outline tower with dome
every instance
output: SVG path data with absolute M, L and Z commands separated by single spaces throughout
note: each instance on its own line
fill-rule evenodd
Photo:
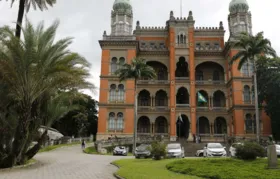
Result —
M 234 41 L 242 31 L 252 34 L 252 16 L 249 10 L 249 5 L 246 0 L 231 0 L 229 5 L 228 28 L 224 28 L 224 23 L 217 21 L 216 27 L 195 27 L 195 14 L 200 13 L 189 11 L 188 17 L 176 17 L 176 13 L 171 10 L 165 25 L 158 27 L 142 27 L 140 19 L 136 22 L 133 30 L 133 4 L 128 0 L 115 0 L 111 14 L 111 32 L 104 31 L 103 39 L 99 41 L 102 50 L 101 65 L 98 131 L 97 140 L 106 139 L 112 135 L 120 138 L 133 136 L 134 116 L 134 111 L 137 110 L 137 135 L 139 139 L 163 136 L 165 140 L 170 141 L 182 140 L 192 141 L 194 135 L 200 135 L 203 141 L 217 141 L 224 142 L 227 137 L 248 138 L 255 138 L 256 128 L 254 109 L 254 98 L 252 80 L 253 69 L 251 64 L 247 64 L 239 71 L 236 63 L 230 64 L 230 59 L 240 50 L 231 47 L 229 42 Z M 135 87 L 134 80 L 120 81 L 114 72 L 125 63 L 129 63 L 136 57 L 146 59 L 147 64 L 154 68 L 157 74 L 157 78 L 153 80 L 140 79 Z M 261 133 L 263 138 L 271 134 L 270 119 L 265 113 L 261 111 Z M 136 87 L 138 98 L 138 108 L 134 109 L 134 91 Z M 225 31 L 230 31 L 230 38 L 225 42 Z M 205 103 L 197 102 L 201 96 L 205 99 Z

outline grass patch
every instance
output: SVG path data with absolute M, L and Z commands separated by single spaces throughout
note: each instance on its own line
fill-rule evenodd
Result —
M 187 176 L 185 175 L 172 172 L 166 169 L 166 165 L 171 162 L 175 161 L 177 159 L 167 160 L 163 160 L 157 161 L 150 159 L 122 159 L 124 160 L 119 160 L 112 163 L 120 167 L 116 174 L 127 179 L 175 179 L 173 178 L 180 179 L 201 179 L 201 178 L 194 176 Z
M 39 150 L 39 153 L 44 152 L 52 151 L 53 150 L 58 148 L 63 147 L 71 146 L 80 144 L 80 142 L 74 142 L 76 143 L 66 144 L 62 144 L 56 145 L 48 146 Z
M 166 168 L 171 171 L 187 175 L 197 176 L 208 179 L 280 179 L 280 170 L 270 170 L 266 169 L 267 165 L 267 159 L 260 159 L 253 161 L 245 161 L 234 159 L 186 159 L 182 160 L 178 160 L 171 163 L 167 164 Z
M 83 151 L 88 154 L 104 155 L 112 155 L 114 154 L 110 152 L 106 154 L 102 154 L 97 152 L 95 147 L 91 146 L 93 147 L 88 147 Z M 128 153 L 128 156 L 132 156 L 132 153 Z
M 37 161 L 35 159 L 31 159 L 27 161 L 26 162 L 24 165 L 27 165 L 35 163 Z

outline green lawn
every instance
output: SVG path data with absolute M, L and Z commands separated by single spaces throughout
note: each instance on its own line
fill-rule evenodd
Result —
M 245 161 L 234 159 L 185 159 L 183 160 L 179 160 L 172 162 L 167 165 L 167 169 L 171 170 L 171 171 L 188 175 L 198 176 L 203 178 L 210 179 L 280 179 L 280 170 L 270 170 L 266 169 L 267 163 L 267 159 L 259 159 L 255 161 Z
M 102 154 L 97 152 L 95 148 L 96 147 L 88 147 L 83 151 L 88 154 L 104 155 L 113 155 L 113 153 Z M 128 156 L 132 156 L 132 153 L 128 153 Z
M 122 159 L 124 160 L 120 160 L 113 162 L 116 165 L 120 167 L 120 168 L 117 173 L 118 175 L 127 179 L 176 179 L 201 179 L 201 178 L 194 176 L 187 176 L 182 174 L 178 174 L 167 170 L 166 165 L 171 162 L 176 161 L 174 160 L 165 160 L 155 161 L 151 159 Z
M 71 146 L 80 144 L 80 142 L 74 142 L 76 143 L 66 144 L 62 144 L 50 146 L 43 148 L 39 150 L 39 153 L 43 152 L 47 152 L 58 148 L 63 147 Z

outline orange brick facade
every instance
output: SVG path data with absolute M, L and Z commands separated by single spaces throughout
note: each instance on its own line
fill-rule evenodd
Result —
M 209 138 L 213 139 L 228 136 L 255 138 L 256 128 L 254 117 L 253 88 L 250 63 L 241 70 L 237 70 L 238 62 L 230 65 L 229 61 L 239 50 L 231 49 L 228 43 L 224 43 L 224 35 L 225 31 L 222 23 L 217 27 L 210 27 L 196 28 L 191 11 L 187 18 L 175 18 L 172 11 L 165 27 L 141 27 L 138 20 L 133 35 L 109 35 L 105 32 L 100 43 L 102 50 L 100 85 L 100 101 L 97 140 L 106 139 L 110 136 L 129 137 L 133 136 L 134 116 L 134 110 L 137 110 L 137 130 L 138 136 L 164 136 L 173 141 L 180 137 L 189 140 L 193 140 L 193 135 L 199 135 L 203 138 Z M 157 74 L 157 78 L 152 80 L 140 79 L 137 84 L 138 108 L 134 109 L 134 97 L 135 85 L 133 80 L 120 82 L 114 72 L 123 63 L 130 63 L 135 56 L 146 59 L 148 65 L 152 66 Z M 266 136 L 271 133 L 270 120 L 265 113 L 261 111 L 261 135 Z M 117 6 L 112 13 L 112 21 L 123 17 L 117 13 Z M 197 97 L 199 92 L 206 99 L 208 103 L 198 103 Z M 123 19 L 132 18 L 132 14 L 128 13 Z M 233 18 L 236 15 L 232 13 Z

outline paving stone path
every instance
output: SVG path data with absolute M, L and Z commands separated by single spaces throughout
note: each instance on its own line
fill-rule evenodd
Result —
M 61 148 L 53 151 L 37 154 L 35 159 L 39 162 L 35 164 L 25 168 L 18 169 L 4 170 L 0 171 L 0 179 L 114 179 L 113 173 L 117 171 L 117 168 L 111 165 L 110 162 L 124 157 L 109 156 L 95 155 L 90 155 L 82 153 L 80 146 L 74 146 L 72 147 L 67 147 Z M 129 156 L 124 158 L 130 158 Z

